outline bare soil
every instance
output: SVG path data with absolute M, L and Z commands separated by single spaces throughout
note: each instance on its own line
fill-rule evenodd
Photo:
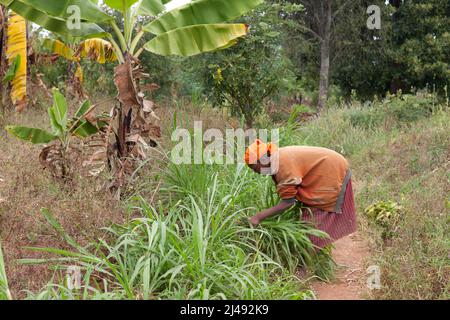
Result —
M 318 281 L 312 284 L 312 288 L 316 295 L 317 299 L 322 300 L 361 300 L 367 298 L 368 294 L 368 289 L 366 285 L 367 274 L 366 273 L 366 261 L 369 256 L 369 249 L 367 244 L 358 232 L 345 237 L 335 242 L 335 247 L 333 251 L 333 257 L 337 265 L 336 278 L 329 283 Z

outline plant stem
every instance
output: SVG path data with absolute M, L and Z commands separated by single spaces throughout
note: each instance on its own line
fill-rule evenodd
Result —
M 136 53 L 134 56 L 135 58 L 139 58 L 139 57 L 144 50 L 144 49 L 142 46 Z
M 115 22 L 116 21 L 111 21 L 111 25 L 115 32 L 118 38 L 120 45 L 121 45 L 122 53 L 128 52 L 128 49 L 124 36 Z
M 123 53 L 119 46 L 112 36 L 113 35 L 108 35 L 108 38 L 113 47 L 115 53 L 117 57 L 120 64 L 125 63 Z
M 135 37 L 132 42 L 130 48 L 130 54 L 134 55 L 136 48 L 144 34 L 144 31 L 142 30 L 140 30 Z
M 123 32 L 126 45 L 127 45 L 127 49 L 129 46 L 131 35 L 131 28 L 130 21 L 131 23 L 130 16 L 130 9 L 126 7 L 125 2 L 125 0 L 122 0 L 124 7 L 123 17 L 124 21 L 124 32 Z

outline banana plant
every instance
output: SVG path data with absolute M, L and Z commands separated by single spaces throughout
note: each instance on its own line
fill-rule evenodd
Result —
M 195 0 L 181 6 L 168 10 L 169 0 L 106 0 L 102 2 L 122 15 L 123 29 L 119 28 L 113 16 L 102 11 L 98 1 L 92 0 L 0 0 L 0 2 L 25 18 L 56 34 L 75 39 L 106 38 L 112 45 L 119 64 L 115 70 L 114 81 L 118 91 L 120 106 L 117 110 L 118 126 L 116 134 L 117 155 L 121 163 L 125 163 L 130 153 L 136 147 L 130 136 L 136 136 L 132 129 L 139 126 L 136 122 L 142 122 L 141 111 L 152 104 L 145 101 L 140 93 L 136 77 L 136 66 L 139 56 L 144 49 L 159 55 L 167 55 L 190 56 L 229 47 L 248 33 L 248 27 L 241 23 L 225 23 L 234 20 L 263 2 L 263 0 Z M 145 33 L 150 33 L 155 36 L 143 45 L 142 40 Z M 107 33 L 101 25 L 109 25 L 113 32 Z M 147 134 L 159 132 L 155 128 L 147 130 Z M 150 17 L 150 23 L 143 24 L 142 21 L 149 21 L 140 17 Z
M 0 55 L 3 49 L 4 51 L 4 57 L 6 61 L 1 61 L 0 65 L 9 65 L 8 69 L 5 73 L 3 79 L 0 79 L 4 85 L 10 84 L 9 96 L 17 111 L 23 111 L 27 103 L 27 24 L 24 18 L 11 11 L 8 12 L 3 10 L 0 19 L 0 30 L 3 24 L 3 31 L 5 34 L 3 48 L 0 47 Z
M 52 54 L 65 59 L 76 65 L 76 69 L 75 70 L 69 79 L 71 82 L 71 86 L 81 97 L 85 96 L 82 89 L 84 73 L 80 63 L 82 59 L 90 59 L 95 61 L 100 64 L 104 64 L 107 62 L 116 62 L 117 60 L 113 47 L 109 41 L 99 38 L 87 39 L 75 44 L 71 44 L 59 39 L 47 38 L 43 38 L 40 47 L 44 49 Z
M 41 47 L 53 54 L 71 61 L 78 62 L 83 58 L 94 60 L 99 64 L 103 64 L 107 62 L 113 62 L 118 61 L 111 43 L 106 40 L 99 38 L 88 39 L 76 44 L 69 44 L 59 39 L 45 38 L 41 40 Z
M 50 132 L 44 129 L 21 126 L 6 126 L 5 128 L 9 133 L 22 140 L 30 142 L 33 144 L 47 144 L 53 142 L 60 142 L 49 147 L 51 148 L 46 147 L 41 153 L 40 158 L 41 162 L 45 163 L 50 149 L 55 149 L 58 153 L 61 166 L 61 176 L 66 178 L 68 170 L 67 154 L 72 138 L 76 137 L 81 138 L 87 138 L 96 134 L 107 125 L 107 122 L 94 116 L 93 112 L 96 105 L 91 105 L 88 100 L 82 103 L 72 118 L 68 118 L 68 107 L 66 99 L 57 89 L 53 89 L 53 105 L 48 108 L 49 121 L 52 131 Z
M 105 125 L 105 122 L 99 121 L 101 122 L 95 121 L 97 125 L 93 124 L 88 115 L 93 110 L 93 106 L 87 101 L 81 104 L 73 118 L 69 119 L 67 102 L 64 96 L 60 93 L 58 89 L 53 89 L 53 105 L 48 109 L 49 121 L 52 129 L 52 133 L 42 129 L 20 126 L 7 126 L 6 130 L 18 138 L 36 144 L 45 144 L 58 139 L 64 146 L 67 146 L 69 141 L 72 136 L 77 136 L 81 138 L 85 138 L 95 134 Z

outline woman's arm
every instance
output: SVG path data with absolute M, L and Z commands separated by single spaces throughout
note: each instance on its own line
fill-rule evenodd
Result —
M 272 216 L 279 214 L 285 211 L 291 207 L 295 204 L 295 198 L 287 200 L 282 200 L 280 203 L 273 207 L 262 211 L 248 219 L 253 226 L 257 226 L 260 222 L 269 217 Z

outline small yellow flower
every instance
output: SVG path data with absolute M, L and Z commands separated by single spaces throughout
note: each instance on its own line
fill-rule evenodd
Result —
M 222 69 L 220 68 L 219 67 L 214 75 L 213 73 L 213 77 L 215 81 L 219 83 L 223 81 L 224 80 L 222 74 Z

